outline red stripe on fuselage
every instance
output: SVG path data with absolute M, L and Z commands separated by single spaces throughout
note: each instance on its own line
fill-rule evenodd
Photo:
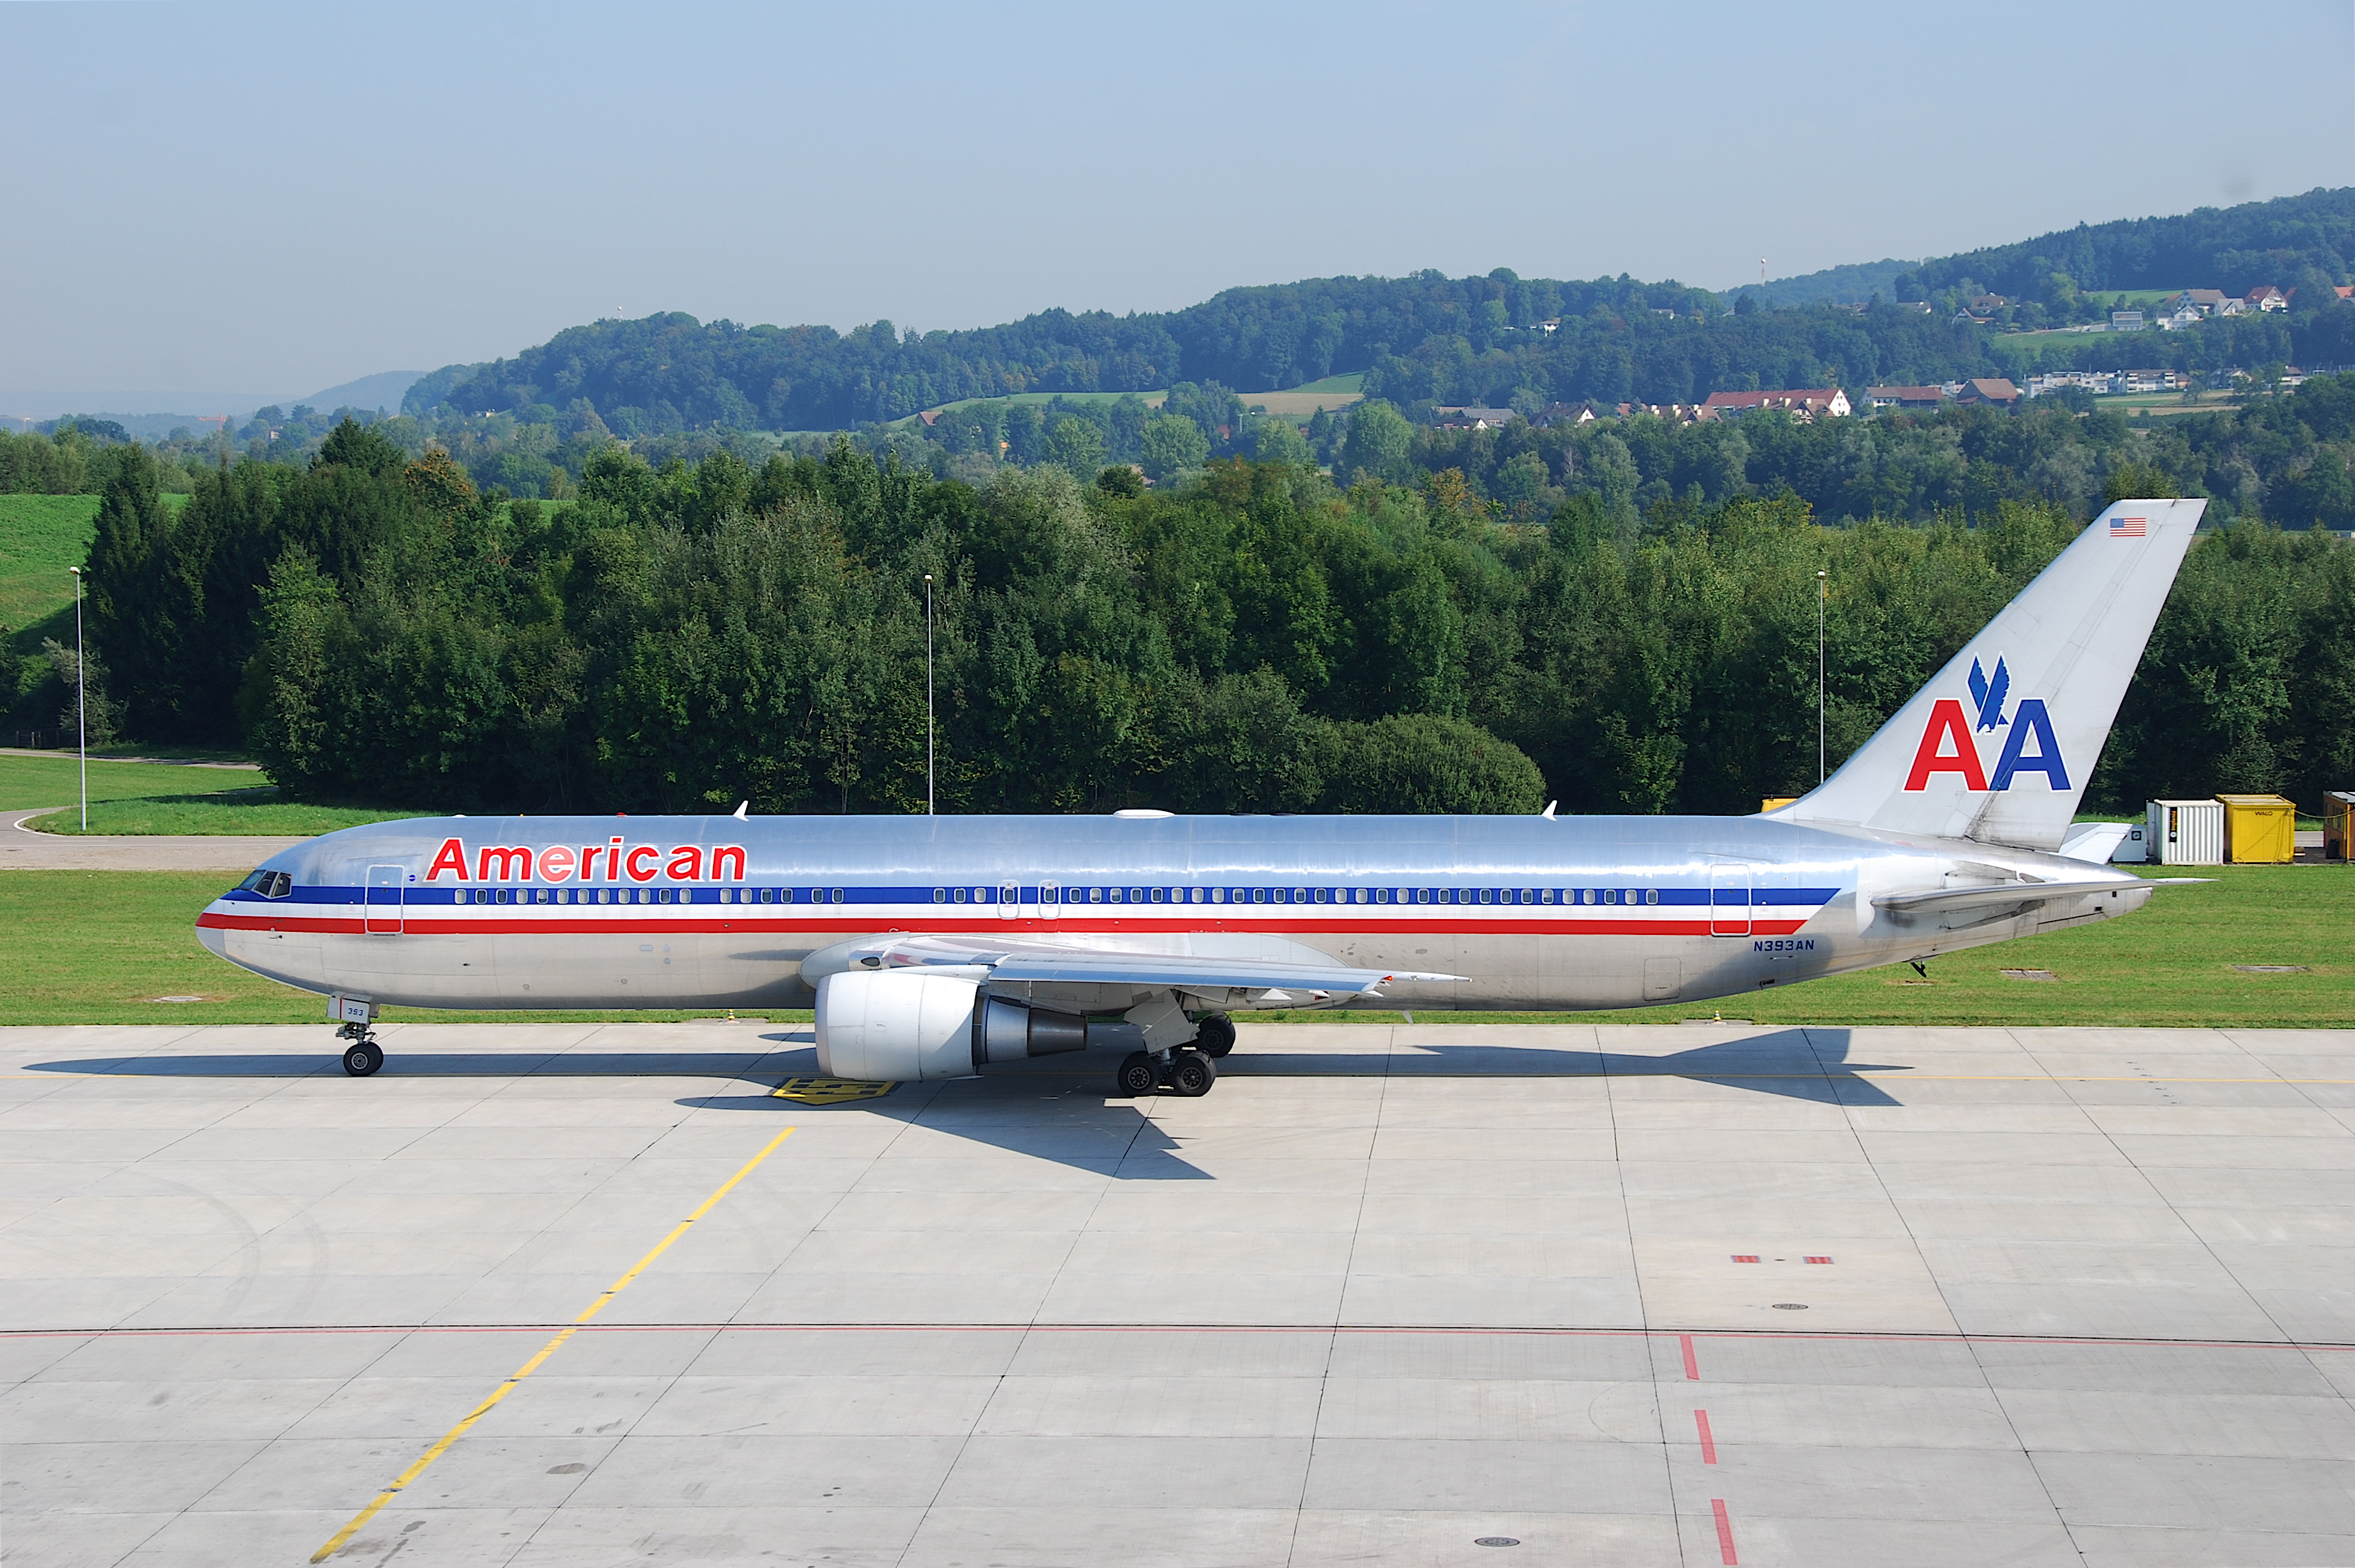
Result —
M 1436 923 L 1417 917 L 1337 922 L 1107 920 L 1047 922 L 1018 919 L 980 924 L 970 922 L 862 920 L 837 916 L 718 920 L 698 915 L 639 923 L 640 910 L 631 910 L 632 920 L 583 918 L 553 909 L 548 916 L 456 919 L 407 915 L 401 929 L 410 934 L 639 935 L 735 933 L 829 933 L 913 935 L 932 933 L 964 935 L 985 943 L 989 936 L 1244 932 L 1304 936 L 1336 934 L 1377 935 L 1398 932 L 1468 935 L 1710 935 L 1709 919 L 1543 921 L 1518 917 L 1490 922 Z M 361 918 L 225 914 L 208 910 L 197 922 L 199 927 L 233 930 L 364 933 Z M 1788 935 L 1800 930 L 1806 919 L 1753 919 L 1744 935 Z

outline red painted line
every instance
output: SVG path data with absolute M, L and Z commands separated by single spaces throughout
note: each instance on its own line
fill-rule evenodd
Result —
M 1809 1264 L 1829 1264 L 1833 1263 L 1833 1259 L 1827 1255 L 1806 1255 L 1803 1263 Z
M 1705 1465 L 1714 1465 L 1718 1462 L 1713 1435 L 1706 1410 L 1696 1409 L 1694 1413 L 1696 1421 L 1702 1460 Z
M 1711 1505 L 1723 1563 L 1729 1565 L 1739 1564 L 1727 1507 L 1723 1499 L 1712 1499 Z
M 1273 1324 L 1218 1325 L 1164 1323 L 770 1323 L 713 1322 L 595 1323 L 580 1326 L 580 1333 L 757 1332 L 831 1333 L 943 1332 L 1112 1334 L 1124 1333 L 1415 1335 L 1421 1336 L 1659 1339 L 1669 1331 L 1641 1328 L 1524 1328 L 1413 1325 L 1357 1325 L 1345 1327 Z M 2238 1340 L 2041 1335 L 1986 1335 L 1817 1331 L 1704 1330 L 1712 1339 L 1853 1343 L 2017 1344 L 2355 1353 L 2355 1341 Z M 547 1334 L 567 1324 L 547 1323 L 293 1325 L 218 1327 L 0 1329 L 0 1342 L 55 1338 L 101 1339 L 395 1333 L 460 1334 Z
M 1732 1261 L 1737 1264 L 1758 1264 L 1761 1260 L 1759 1254 L 1732 1254 Z
M 1689 1381 L 1700 1381 L 1696 1350 L 1693 1337 L 1689 1334 L 1683 1334 L 1679 1336 L 1685 1373 Z
M 1513 921 L 1435 923 L 1415 920 L 1319 922 L 1312 923 L 1234 919 L 1041 921 L 971 922 L 844 918 L 758 918 L 658 915 L 663 906 L 612 906 L 616 915 L 581 917 L 579 906 L 549 906 L 549 915 L 482 917 L 407 914 L 401 923 L 410 934 L 644 935 L 732 933 L 814 933 L 886 935 L 938 933 L 974 937 L 1135 933 L 1245 932 L 1292 935 L 1413 933 L 1440 935 L 1699 936 L 1710 934 L 1706 921 L 1573 922 Z M 229 914 L 208 910 L 195 923 L 203 929 L 365 933 L 361 917 Z M 1779 936 L 1797 933 L 1805 921 L 1753 921 L 1751 935 Z

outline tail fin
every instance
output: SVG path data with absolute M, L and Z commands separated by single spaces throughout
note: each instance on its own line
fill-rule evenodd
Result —
M 2204 500 L 2121 501 L 2107 509 L 1826 783 L 1799 801 L 1766 815 L 1779 820 L 1830 822 L 2049 850 L 2059 847 L 2206 504 Z

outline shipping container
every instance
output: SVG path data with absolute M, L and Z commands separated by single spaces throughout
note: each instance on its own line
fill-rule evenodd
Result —
M 2220 865 L 2225 861 L 2224 805 L 2213 798 L 2202 800 L 2154 800 L 2148 804 L 2146 824 L 2148 859 L 2157 863 L 2169 865 Z
M 2224 808 L 2226 856 L 2233 863 L 2288 863 L 2295 860 L 2296 803 L 2277 795 L 2232 794 L 2216 796 Z
M 2355 859 L 2355 793 L 2335 791 L 2327 793 L 2325 799 L 2324 827 L 2326 858 L 2342 860 Z

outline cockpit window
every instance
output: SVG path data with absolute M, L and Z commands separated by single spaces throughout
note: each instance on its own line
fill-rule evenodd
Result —
M 253 872 L 239 885 L 239 890 L 254 891 L 265 898 L 275 899 L 288 897 L 293 886 L 291 874 L 283 871 L 263 869 Z

